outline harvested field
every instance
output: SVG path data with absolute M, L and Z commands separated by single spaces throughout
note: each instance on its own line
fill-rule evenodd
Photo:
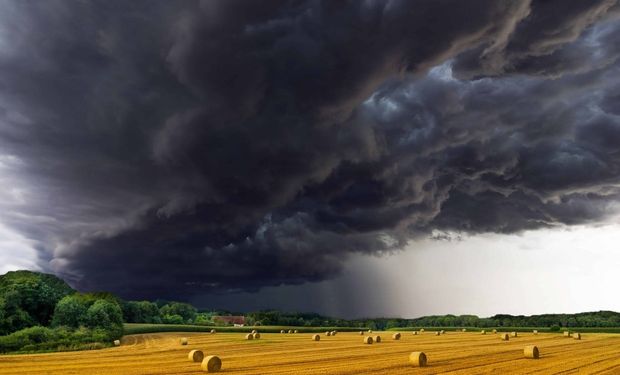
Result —
M 507 341 L 501 341 L 493 334 L 481 335 L 477 332 L 458 332 L 454 334 L 437 336 L 430 332 L 413 335 L 403 335 L 400 340 L 387 340 L 378 345 L 364 345 L 358 332 L 343 332 L 335 336 L 322 337 L 320 341 L 311 341 L 312 334 L 284 335 L 273 333 L 261 333 L 261 340 L 246 341 L 243 333 L 164 333 L 124 336 L 121 346 L 92 351 L 0 356 L 0 375 L 17 374 L 41 375 L 82 374 L 202 374 L 200 364 L 188 361 L 189 350 L 202 350 L 205 356 L 216 355 L 222 360 L 222 373 L 247 375 L 254 374 L 431 374 L 443 373 L 464 374 L 573 374 L 620 374 L 620 334 L 583 334 L 581 340 L 567 339 L 562 334 L 524 333 Z M 427 367 L 413 368 L 408 360 L 411 352 L 424 352 L 428 358 Z M 536 345 L 540 351 L 540 359 L 528 359 L 523 356 L 526 345 Z M 188 346 L 179 345 L 180 337 L 188 337 Z M 391 335 L 391 332 L 380 332 L 379 335 Z

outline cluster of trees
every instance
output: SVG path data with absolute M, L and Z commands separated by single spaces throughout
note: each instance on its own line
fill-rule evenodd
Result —
M 93 293 L 87 294 L 76 293 L 63 297 L 56 305 L 51 323 L 52 327 L 63 327 L 73 329 L 77 329 L 83 327 L 93 329 L 101 329 L 107 331 L 109 340 L 121 337 L 123 332 L 123 317 L 121 308 L 115 296 L 105 293 Z
M 37 325 L 46 326 L 50 324 L 57 302 L 65 296 L 75 292 L 64 281 L 52 275 L 43 274 L 26 271 L 14 271 L 0 276 L 0 335 L 5 335 L 29 327 Z
M 589 312 L 573 314 L 549 314 L 526 316 L 521 315 L 517 316 L 502 314 L 497 315 L 487 318 L 483 318 L 473 315 L 443 315 L 429 316 L 413 319 L 372 319 L 366 321 L 369 327 L 375 329 L 381 329 L 399 327 L 479 327 L 483 328 L 492 327 L 620 327 L 620 313 L 609 311 L 600 311 L 598 312 Z
M 246 314 L 247 324 L 297 326 L 329 326 L 352 327 L 367 327 L 374 330 L 380 330 L 401 327 L 479 327 L 483 328 L 492 327 L 559 327 L 599 327 L 620 327 L 620 313 L 609 311 L 590 312 L 574 314 L 550 314 L 526 316 L 498 315 L 487 318 L 481 318 L 475 315 L 442 315 L 428 316 L 412 319 L 385 318 L 350 320 L 338 319 L 331 318 L 311 313 L 284 313 L 277 311 L 261 311 Z
M 255 325 L 294 326 L 319 327 L 317 326 L 334 327 L 338 326 L 343 327 L 365 327 L 364 322 L 362 321 L 356 321 L 327 317 L 314 313 L 286 313 L 273 310 L 266 311 L 262 311 L 246 313 L 245 315 L 247 325 Z
M 170 302 L 158 301 L 154 302 L 146 301 L 130 301 L 122 303 L 123 317 L 126 322 L 135 323 L 154 323 L 158 324 L 162 323 L 171 324 L 209 324 L 211 318 L 205 314 L 199 314 L 196 308 L 190 304 L 178 302 Z
M 72 289 L 62 280 L 52 275 L 26 271 L 16 271 L 0 276 L 0 352 L 20 351 L 77 349 L 87 347 L 97 347 L 121 337 L 123 333 L 123 319 L 119 301 L 116 297 L 108 293 L 81 294 Z

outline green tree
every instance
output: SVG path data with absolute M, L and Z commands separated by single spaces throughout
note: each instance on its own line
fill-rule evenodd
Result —
M 110 334 L 111 338 L 122 336 L 123 323 L 122 316 L 122 311 L 119 305 L 108 300 L 97 300 L 87 309 L 84 321 L 86 326 L 89 328 L 101 328 L 107 330 Z
M 162 319 L 163 323 L 170 324 L 181 324 L 185 323 L 183 317 L 177 314 L 165 314 L 167 315 L 163 315 Z
M 21 308 L 20 303 L 20 296 L 14 291 L 6 293 L 3 298 L 0 298 L 0 335 L 6 335 L 19 330 L 35 325 L 34 321 L 28 313 Z
M 123 307 L 123 315 L 126 322 L 137 323 L 162 323 L 160 312 L 158 307 L 155 303 L 147 301 L 130 301 L 125 303 Z
M 174 302 L 170 302 L 160 308 L 160 313 L 163 317 L 167 315 L 178 315 L 182 317 L 184 323 L 192 323 L 196 318 L 197 313 L 197 309 L 191 305 L 186 303 Z
M 89 307 L 87 301 L 78 294 L 73 294 L 75 295 L 66 296 L 57 303 L 52 320 L 52 326 L 64 326 L 73 328 L 77 328 L 84 323 L 87 311 Z
M 0 276 L 0 299 L 5 300 L 0 307 L 3 318 L 0 324 L 0 334 L 5 334 L 34 325 L 48 325 L 52 317 L 56 303 L 65 296 L 74 292 L 64 281 L 52 275 L 28 271 L 12 271 Z

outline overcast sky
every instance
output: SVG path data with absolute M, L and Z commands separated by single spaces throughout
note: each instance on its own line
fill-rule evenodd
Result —
M 272 308 L 321 312 L 341 316 L 414 316 L 437 313 L 528 313 L 618 309 L 607 296 L 614 295 L 619 254 L 615 248 L 620 197 L 620 6 L 618 0 L 554 1 L 275 1 L 4 1 L 0 1 L 0 270 L 35 269 L 58 274 L 80 290 L 108 290 L 128 299 L 163 298 L 191 301 L 201 307 L 245 309 Z
M 346 317 L 415 317 L 438 314 L 475 314 L 485 318 L 500 313 L 519 315 L 550 313 L 571 313 L 604 310 L 620 311 L 620 300 L 611 297 L 620 285 L 620 273 L 616 271 L 620 265 L 620 225 L 608 224 L 595 227 L 574 227 L 570 229 L 529 231 L 518 235 L 485 234 L 449 241 L 424 240 L 413 243 L 404 251 L 388 257 L 354 256 L 346 265 L 342 275 L 332 280 L 298 286 L 268 287 L 257 293 L 240 293 L 196 298 L 194 302 L 236 310 L 277 308 L 284 311 L 317 311 L 331 316 Z

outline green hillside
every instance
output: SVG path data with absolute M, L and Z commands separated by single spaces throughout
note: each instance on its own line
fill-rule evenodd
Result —
M 29 271 L 13 271 L 0 276 L 0 336 L 28 327 L 38 325 L 46 326 L 50 324 L 56 304 L 64 297 L 75 292 L 65 281 L 53 275 Z

